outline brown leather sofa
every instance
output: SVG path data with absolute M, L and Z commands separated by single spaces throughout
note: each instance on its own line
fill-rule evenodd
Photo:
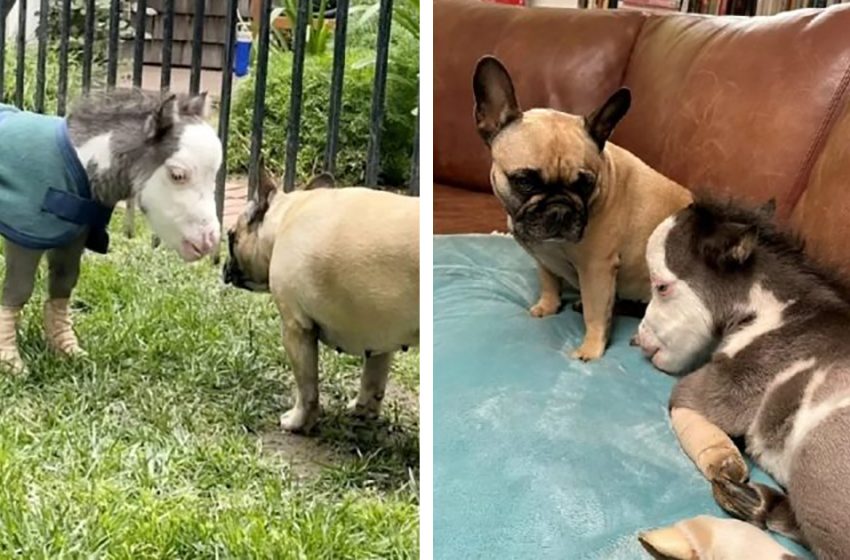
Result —
M 611 140 L 633 152 L 650 165 L 696 192 L 759 202 L 775 197 L 780 221 L 802 234 L 812 255 L 837 266 L 850 279 L 850 5 L 821 10 L 800 10 L 766 18 L 710 17 L 683 14 L 647 15 L 637 12 L 512 7 L 473 0 L 436 0 L 434 6 L 434 180 L 434 233 L 455 233 L 505 231 L 505 215 L 488 185 L 489 155 L 473 125 L 472 71 L 478 58 L 485 54 L 498 55 L 512 74 L 522 108 L 549 107 L 585 115 L 621 85 L 632 89 L 633 105 Z

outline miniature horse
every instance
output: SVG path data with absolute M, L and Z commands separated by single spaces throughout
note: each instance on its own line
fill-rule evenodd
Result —
M 819 560 L 843 560 L 850 556 L 850 357 L 846 334 L 850 331 L 850 293 L 826 268 L 809 261 L 797 240 L 778 231 L 771 222 L 773 204 L 755 211 L 729 205 L 696 203 L 662 222 L 648 240 L 647 259 L 653 286 L 652 298 L 635 340 L 658 369 L 673 373 L 688 373 L 676 383 L 670 401 L 671 423 L 684 450 L 711 483 L 717 504 L 742 521 L 701 516 L 641 536 L 642 545 L 658 559 L 768 560 L 791 559 L 793 555 L 755 527 L 775 531 L 809 546 Z M 748 481 L 748 468 L 731 438 L 742 437 L 749 455 L 783 487 L 782 491 Z
M 114 207 L 120 201 L 133 201 L 146 216 L 155 234 L 189 263 L 215 251 L 221 233 L 214 200 L 216 175 L 222 162 L 222 148 L 214 130 L 205 120 L 206 95 L 184 96 L 127 90 L 117 90 L 80 99 L 65 119 L 25 112 L 0 104 L 0 233 L 5 239 L 6 269 L 0 305 L 0 367 L 18 374 L 25 370 L 16 342 L 16 323 L 33 290 L 37 267 L 44 252 L 48 258 L 48 296 L 44 311 L 44 325 L 48 346 L 66 356 L 84 355 L 75 335 L 69 311 L 69 299 L 78 279 L 84 248 L 105 254 L 109 241 L 106 229 Z

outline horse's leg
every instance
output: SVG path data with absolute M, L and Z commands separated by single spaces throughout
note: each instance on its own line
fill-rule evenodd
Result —
M 126 207 L 124 225 L 124 233 L 127 238 L 133 238 L 135 233 L 135 203 L 133 198 L 131 198 L 126 201 Z
M 787 495 L 780 491 L 758 483 L 734 481 L 722 477 L 712 481 L 713 493 L 716 501 L 726 512 L 735 517 L 763 529 L 768 529 L 804 544 L 806 543 L 799 524 L 796 519 Z
M 733 410 L 723 410 L 706 405 L 703 401 L 706 390 L 713 374 L 712 365 L 708 364 L 699 370 L 679 380 L 675 386 L 670 399 L 670 411 L 671 423 L 682 448 L 704 476 L 710 481 L 722 476 L 737 481 L 748 480 L 748 469 L 742 455 L 728 434 L 741 430 L 736 424 L 737 418 Z
M 357 416 L 370 417 L 375 417 L 379 415 L 385 392 L 388 376 L 394 353 L 390 352 L 381 354 L 372 355 L 366 358 L 358 396 L 349 405 L 349 410 Z
M 70 313 L 70 297 L 79 277 L 81 260 L 86 238 L 84 234 L 67 246 L 48 251 L 47 256 L 49 273 L 48 280 L 48 299 L 45 303 L 44 314 L 44 326 L 48 345 L 57 352 L 69 356 L 85 355 L 84 351 L 80 346 L 73 329 L 72 319 Z
M 672 526 L 646 532 L 639 535 L 640 544 L 657 560 L 791 560 L 797 557 L 780 545 L 764 532 L 752 525 L 735 519 L 724 519 L 708 516 L 700 516 L 679 522 Z
M 15 373 L 23 373 L 25 368 L 17 346 L 16 328 L 22 308 L 29 300 L 33 291 L 36 274 L 42 251 L 32 250 L 19 246 L 6 239 L 4 249 L 6 266 L 2 297 L 2 302 L 0 306 L 0 369 L 5 369 Z

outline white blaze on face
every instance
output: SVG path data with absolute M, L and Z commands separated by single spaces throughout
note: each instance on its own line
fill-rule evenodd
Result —
M 669 233 L 675 225 L 675 216 L 670 216 L 655 229 L 648 242 L 646 256 L 652 284 L 652 298 L 639 328 L 637 340 L 646 355 L 651 357 L 652 363 L 661 370 L 672 373 L 683 372 L 711 345 L 713 331 L 711 314 L 696 292 L 683 280 L 677 277 L 668 267 L 666 261 L 666 245 Z
M 194 261 L 213 251 L 219 242 L 220 226 L 216 215 L 215 200 L 215 185 L 217 173 L 222 161 L 222 147 L 214 129 L 205 123 L 188 125 L 183 129 L 179 142 L 179 148 L 143 185 L 137 197 L 154 231 L 162 240 L 165 245 L 178 252 L 185 261 Z

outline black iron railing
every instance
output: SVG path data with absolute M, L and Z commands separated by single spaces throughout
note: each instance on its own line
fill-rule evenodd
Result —
M 260 3 L 259 33 L 256 47 L 253 127 L 249 169 L 249 197 L 257 191 L 264 126 L 287 126 L 283 187 L 289 192 L 295 187 L 302 112 L 302 98 L 307 27 L 313 8 L 311 0 L 297 0 L 297 19 L 292 29 L 293 57 L 290 105 L 287 123 L 265 123 L 266 84 L 269 60 L 272 0 L 252 0 Z M 62 115 L 66 111 L 69 88 L 68 64 L 72 0 L 39 0 L 39 26 L 37 36 L 36 86 L 34 107 L 37 112 L 53 111 L 45 106 L 46 70 L 50 41 L 48 15 L 51 2 L 60 2 L 59 49 L 59 70 L 56 91 L 56 113 Z M 385 109 L 393 0 L 380 0 L 374 81 L 365 180 L 366 186 L 376 186 L 380 172 L 381 133 Z M 85 14 L 81 85 L 83 92 L 89 92 L 98 81 L 101 87 L 114 88 L 118 83 L 122 12 L 132 4 L 129 0 L 112 0 L 109 8 L 105 55 L 105 72 L 99 72 L 100 81 L 93 79 L 92 70 L 95 59 L 96 0 L 85 0 Z M 326 171 L 334 173 L 339 145 L 340 122 L 343 117 L 343 97 L 349 6 L 349 0 L 338 0 L 335 12 L 334 49 L 327 136 L 322 164 Z M 219 97 L 218 131 L 225 151 L 224 163 L 218 177 L 216 199 L 219 218 L 223 216 L 227 171 L 226 167 L 233 82 L 232 72 L 239 4 L 238 0 L 220 0 L 226 3 L 225 40 L 221 86 Z M 18 9 L 14 103 L 23 108 L 27 41 L 27 0 L 0 0 L 0 100 L 9 84 L 5 83 L 6 32 L 7 22 L 3 16 L 14 3 Z M 175 0 L 164 0 L 159 11 L 163 27 L 160 87 L 167 90 L 172 86 L 175 14 Z M 136 0 L 131 24 L 135 31 L 132 46 L 132 85 L 142 88 L 148 1 Z M 189 92 L 196 93 L 200 90 L 204 39 L 204 16 L 207 6 L 206 0 L 194 0 L 191 66 Z M 410 194 L 419 194 L 419 156 L 418 143 L 419 125 L 417 119 L 409 184 Z

